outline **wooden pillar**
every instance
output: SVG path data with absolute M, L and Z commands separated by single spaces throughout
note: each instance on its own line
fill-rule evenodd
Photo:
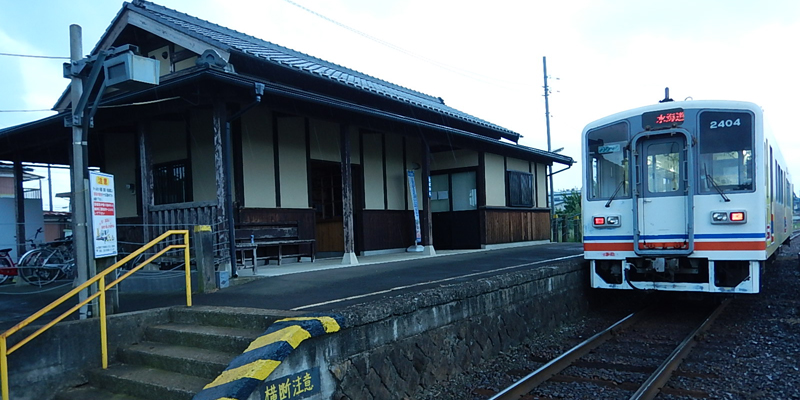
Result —
M 138 192 L 139 191 L 141 206 L 141 213 L 143 228 L 143 243 L 147 243 L 153 238 L 151 226 L 150 209 L 154 202 L 154 191 L 153 168 L 148 132 L 150 127 L 149 123 L 139 123 L 137 129 L 137 140 L 138 146 L 140 171 Z
M 350 126 L 343 123 L 340 127 L 340 144 L 341 160 L 342 190 L 343 216 L 344 250 L 344 254 L 342 264 L 359 264 L 354 249 L 354 215 L 352 173 L 351 162 Z
M 217 200 L 217 217 L 216 226 L 211 228 L 217 232 L 220 243 L 227 243 L 229 247 L 234 245 L 232 237 L 229 237 L 228 215 L 232 210 L 227 210 L 228 182 L 230 178 L 227 173 L 225 150 L 224 144 L 226 139 L 227 111 L 224 101 L 214 101 L 212 121 L 213 129 L 214 160 L 216 173 L 215 177 Z M 237 277 L 235 257 L 230 257 L 230 265 L 231 277 Z M 223 252 L 223 260 L 225 256 L 229 252 Z
M 430 196 L 430 146 L 423 136 L 422 141 L 422 160 L 421 170 L 422 189 L 421 204 L 421 231 L 423 250 L 423 254 L 430 255 L 435 255 L 432 233 L 432 220 Z
M 207 225 L 198 225 L 194 227 L 193 247 L 193 251 L 196 262 L 198 274 L 198 290 L 202 293 L 209 293 L 218 289 L 216 281 L 216 273 L 214 263 L 213 234 L 212 228 Z
M 481 151 L 478 158 L 478 170 L 476 179 L 477 199 L 477 206 L 479 222 L 479 237 L 480 245 L 483 247 L 488 244 L 487 238 L 486 217 L 486 171 L 485 152 Z
M 17 155 L 13 166 L 14 176 L 15 209 L 16 219 L 17 258 L 24 254 L 26 250 L 25 210 L 25 203 L 23 183 L 24 179 L 23 173 L 24 174 L 21 161 Z

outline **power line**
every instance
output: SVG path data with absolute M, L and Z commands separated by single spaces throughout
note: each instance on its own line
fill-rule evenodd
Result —
M 29 58 L 53 59 L 66 60 L 70 60 L 70 58 L 68 57 L 49 56 L 29 55 L 22 54 L 4 53 L 0 52 L 0 56 L 24 57 Z
M 367 39 L 409 56 L 413 57 L 454 73 L 464 76 L 468 78 L 497 86 L 513 89 L 519 86 L 520 82 L 511 82 L 489 77 L 458 67 L 449 65 L 419 54 L 413 52 L 345 24 L 310 9 L 291 0 L 283 0 L 286 2 L 311 14 L 352 32 Z
M 43 112 L 54 111 L 50 109 L 33 109 L 31 110 L 0 110 L 0 113 L 4 113 L 23 112 Z
M 124 104 L 114 105 L 103 105 L 96 107 L 99 109 L 120 108 L 123 107 L 138 106 L 147 105 L 179 99 L 182 98 L 179 96 L 176 96 L 167 98 L 149 101 L 137 102 Z M 33 109 L 31 110 L 0 110 L 0 113 L 23 112 L 41 112 L 56 111 L 49 109 Z

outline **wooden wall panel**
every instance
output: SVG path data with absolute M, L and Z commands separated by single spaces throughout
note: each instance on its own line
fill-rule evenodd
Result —
M 415 232 L 413 211 L 395 210 L 365 210 L 361 212 L 361 235 L 357 234 L 361 239 L 361 251 L 367 251 L 402 248 L 408 247 L 414 244 L 414 232 Z
M 517 242 L 545 240 L 549 240 L 550 236 L 549 231 L 549 227 L 550 223 L 548 210 L 527 210 L 505 209 L 483 209 L 485 224 L 486 244 L 495 244 Z
M 341 218 L 328 220 L 320 221 L 317 225 L 317 234 L 316 239 L 318 252 L 344 252 L 344 240 L 343 223 Z
M 478 210 L 465 210 L 467 211 L 445 212 L 432 213 L 433 229 L 433 244 L 436 249 L 477 249 L 481 247 L 480 221 L 479 220 L 480 215 Z

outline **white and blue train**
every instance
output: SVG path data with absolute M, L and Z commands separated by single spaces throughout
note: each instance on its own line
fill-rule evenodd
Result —
M 765 123 L 763 110 L 754 103 L 733 101 L 663 101 L 657 104 L 618 113 L 588 124 L 582 133 L 583 175 L 582 203 L 585 259 L 590 261 L 592 288 L 637 289 L 694 292 L 757 293 L 764 264 L 791 235 L 793 189 L 788 171 L 778 145 Z

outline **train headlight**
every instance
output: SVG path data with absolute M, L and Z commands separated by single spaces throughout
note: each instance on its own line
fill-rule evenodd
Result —
M 592 218 L 593 222 L 593 226 L 596 228 L 613 228 L 621 226 L 621 217 L 618 215 L 608 215 L 606 216 L 595 216 Z
M 743 210 L 737 210 L 735 211 L 715 211 L 711 213 L 711 220 L 712 224 L 741 224 L 746 223 L 747 220 L 746 216 L 746 212 Z

